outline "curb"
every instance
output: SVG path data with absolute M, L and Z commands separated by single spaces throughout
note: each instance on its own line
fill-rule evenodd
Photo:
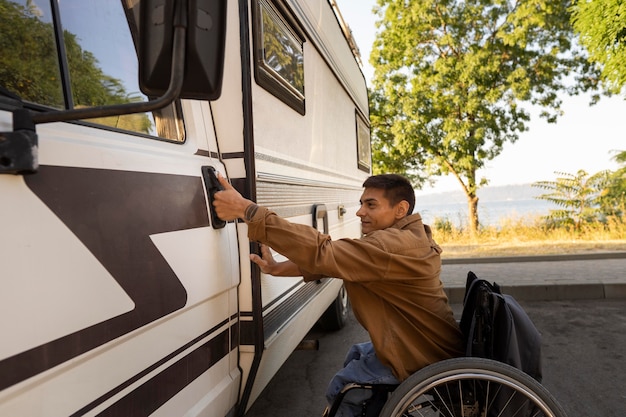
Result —
M 532 262 L 547 262 L 564 261 L 587 260 L 616 259 L 626 258 L 626 252 L 600 252 L 596 253 L 573 254 L 553 255 L 514 256 L 496 257 L 455 258 L 442 259 L 442 264 L 469 264 L 492 263 L 509 263 Z
M 549 301 L 595 299 L 626 299 L 626 281 L 621 283 L 608 283 L 596 282 L 553 284 L 500 285 L 503 293 L 511 295 L 518 301 Z M 621 259 L 626 258 L 626 252 L 601 252 L 597 253 L 573 254 L 538 256 L 519 256 L 480 258 L 463 258 L 443 259 L 441 264 L 458 265 L 464 264 L 501 263 L 544 262 L 614 259 Z M 445 291 L 451 304 L 462 304 L 465 293 L 465 286 L 445 287 Z
M 502 292 L 511 295 L 518 301 L 549 301 L 572 300 L 595 299 L 626 299 L 626 283 L 587 283 L 583 284 L 544 284 L 512 286 L 501 285 Z M 462 304 L 465 293 L 465 287 L 448 287 L 444 289 L 451 304 Z

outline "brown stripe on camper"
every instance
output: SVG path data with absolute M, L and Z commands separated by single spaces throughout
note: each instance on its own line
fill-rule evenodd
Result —
M 38 174 L 24 177 L 27 185 L 78 238 L 109 272 L 136 305 L 131 311 L 0 361 L 0 390 L 8 387 L 62 363 L 171 313 L 183 307 L 188 299 L 185 288 L 150 239 L 149 235 L 208 226 L 209 222 L 201 177 L 69 167 L 40 166 Z
M 227 328 L 142 384 L 101 412 L 99 416 L 146 416 L 153 412 L 161 406 L 228 354 L 233 347 L 229 347 L 228 335 L 236 331 L 236 324 L 232 324 L 230 330 Z M 208 336 L 228 322 L 224 321 L 212 329 L 178 349 L 174 352 L 71 415 L 70 417 L 77 417 L 85 414 L 138 381 L 184 351 Z

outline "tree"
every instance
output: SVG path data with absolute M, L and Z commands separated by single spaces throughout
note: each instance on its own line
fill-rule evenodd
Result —
M 559 226 L 572 227 L 576 230 L 580 230 L 583 224 L 594 222 L 602 218 L 604 213 L 601 207 L 601 199 L 609 183 L 610 171 L 602 171 L 590 176 L 585 170 L 580 170 L 575 174 L 556 172 L 560 176 L 554 181 L 541 181 L 533 183 L 533 186 L 552 191 L 541 195 L 536 198 L 552 202 L 561 208 L 551 211 L 545 218 L 551 226 Z
M 458 180 L 468 200 L 470 232 L 476 232 L 479 226 L 477 189 L 487 184 L 487 179 L 477 179 L 477 171 L 502 152 L 505 142 L 515 142 L 520 132 L 526 131 L 530 115 L 521 105 L 526 102 L 542 107 L 542 117 L 553 123 L 560 114 L 561 101 L 556 94 L 562 91 L 573 94 L 596 87 L 598 75 L 581 51 L 572 42 L 573 34 L 568 11 L 569 2 L 564 0 L 520 0 L 516 1 L 452 0 L 377 0 L 378 30 L 370 59 L 375 71 L 371 96 L 371 118 L 375 172 L 390 171 L 409 175 L 418 186 L 434 176 L 451 174 Z
M 571 9 L 574 28 L 579 35 L 581 44 L 589 51 L 589 60 L 600 65 L 602 69 L 602 78 L 608 90 L 614 93 L 619 93 L 626 84 L 626 42 L 626 4 L 621 0 L 577 0 Z
M 623 218 L 624 212 L 626 209 L 626 151 L 619 152 L 612 158 L 623 166 L 610 174 L 608 180 L 608 184 L 605 191 L 600 198 L 600 205 L 602 212 L 608 216 L 616 216 Z

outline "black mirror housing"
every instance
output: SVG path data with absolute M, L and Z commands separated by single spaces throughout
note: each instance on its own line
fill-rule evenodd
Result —
M 139 82 L 141 91 L 149 97 L 161 96 L 169 88 L 172 68 L 174 28 L 182 25 L 187 26 L 184 80 L 179 98 L 215 100 L 220 97 L 222 84 L 226 28 L 227 0 L 142 0 L 141 7 L 139 54 Z

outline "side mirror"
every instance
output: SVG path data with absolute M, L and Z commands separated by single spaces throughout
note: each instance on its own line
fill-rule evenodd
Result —
M 175 28 L 179 26 L 187 27 L 185 48 L 184 79 L 179 98 L 215 100 L 220 96 L 222 83 L 226 28 L 227 0 L 143 0 L 140 6 L 141 10 L 139 50 L 139 84 L 143 93 L 151 97 L 161 96 L 169 89 L 172 68 Z

